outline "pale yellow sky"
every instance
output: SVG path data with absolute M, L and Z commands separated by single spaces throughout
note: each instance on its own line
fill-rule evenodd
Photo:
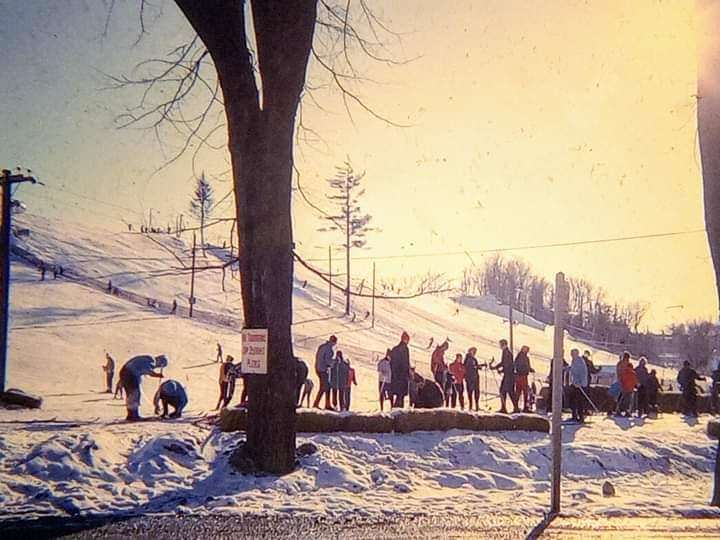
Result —
M 365 83 L 358 89 L 366 102 L 385 115 L 413 127 L 399 129 L 384 125 L 355 107 L 351 123 L 336 92 L 315 95 L 330 112 L 326 113 L 305 102 L 304 119 L 323 136 L 326 145 L 302 145 L 296 161 L 309 197 L 323 204 L 324 180 L 348 154 L 358 169 L 367 171 L 364 205 L 384 232 L 370 236 L 369 247 L 357 256 L 439 253 L 700 229 L 703 225 L 699 160 L 696 154 L 695 96 L 697 61 L 696 19 L 693 1 L 447 1 L 415 0 L 377 3 L 388 25 L 403 33 L 402 42 L 388 45 L 397 58 L 419 58 L 406 65 L 393 67 L 357 60 L 365 73 L 381 84 Z M 103 14 L 79 7 L 68 15 L 84 21 L 81 32 L 65 31 L 50 7 L 33 14 L 33 6 L 14 7 L 35 32 L 34 39 L 21 39 L 3 67 L 14 83 L 2 96 L 0 111 L 15 124 L 19 136 L 0 145 L 0 160 L 11 165 L 23 163 L 60 184 L 87 195 L 137 210 L 158 209 L 162 220 L 174 222 L 173 213 L 186 211 L 190 171 L 187 159 L 147 180 L 150 173 L 163 159 L 150 134 L 110 129 L 112 117 L 125 104 L 120 95 L 96 92 L 102 81 L 93 67 L 116 73 L 128 70 L 138 58 L 168 50 L 187 30 L 169 1 L 149 38 L 131 48 L 132 13 L 119 13 L 108 39 L 98 40 Z M 662 239 L 517 252 L 547 277 L 559 270 L 590 279 L 620 301 L 643 300 L 653 303 L 647 322 L 652 328 L 692 317 L 716 315 L 716 291 L 703 233 Z M 456 277 L 470 261 L 467 256 L 438 256 L 376 261 L 381 276 L 443 271 Z M 308 257 L 325 257 L 330 238 L 315 232 L 321 223 L 298 196 L 295 206 L 295 228 L 301 252 Z M 89 202 L 47 190 L 57 200 L 33 199 L 45 211 L 94 219 L 82 207 Z M 203 167 L 212 172 L 227 169 L 224 154 L 204 154 Z M 114 220 L 124 211 L 101 205 L 96 211 Z M 8 95 L 30 85 L 34 89 L 8 106 Z M 77 201 L 76 210 L 52 209 L 58 200 Z M 356 262 L 361 278 L 369 269 L 369 261 Z M 216 186 L 220 195 L 228 189 L 228 184 Z

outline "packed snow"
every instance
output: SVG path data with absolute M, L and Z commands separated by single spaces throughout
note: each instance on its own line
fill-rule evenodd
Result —
M 9 385 L 44 397 L 41 411 L 0 410 L 0 519 L 85 513 L 230 511 L 275 514 L 300 513 L 335 516 L 502 511 L 540 516 L 549 506 L 549 436 L 538 433 L 419 432 L 405 435 L 299 434 L 299 442 L 315 442 L 319 453 L 301 459 L 297 471 L 283 477 L 245 476 L 231 472 L 226 458 L 242 436 L 218 433 L 202 421 L 218 402 L 218 376 L 214 345 L 220 341 L 225 353 L 239 357 L 239 334 L 231 327 L 200 322 L 129 302 L 75 280 L 39 278 L 38 270 L 14 259 L 12 273 Z M 666 414 L 655 420 L 592 418 L 590 425 L 564 427 L 564 507 L 568 512 L 637 515 L 676 513 L 698 515 L 717 513 L 708 506 L 716 446 L 705 435 L 706 416 L 695 422 Z M 398 341 L 401 330 L 411 333 L 411 359 L 421 373 L 429 373 L 429 340 L 452 339 L 450 354 L 475 346 L 481 359 L 498 357 L 497 340 L 507 334 L 507 322 L 500 316 L 462 305 L 439 295 L 404 301 L 378 300 L 375 329 L 365 317 L 370 301 L 358 300 L 353 304 L 357 319 L 342 317 L 339 294 L 334 308 L 327 307 L 327 287 L 310 273 L 297 268 L 294 301 L 294 338 L 296 352 L 311 365 L 315 348 L 332 333 L 357 370 L 359 386 L 353 390 L 353 410 L 377 411 L 375 358 Z M 186 301 L 190 275 L 182 271 L 161 275 L 168 266 L 182 267 L 189 254 L 185 239 L 85 229 L 80 225 L 50 220 L 25 213 L 16 222 L 31 231 L 16 244 L 50 264 L 61 264 L 76 275 L 112 280 L 115 285 L 152 298 Z M 108 350 L 120 364 L 135 354 L 167 354 L 171 361 L 164 374 L 186 386 L 190 400 L 184 419 L 124 424 L 124 403 L 104 391 L 103 355 Z M 220 270 L 199 272 L 196 285 L 201 309 L 242 318 L 239 282 L 228 278 L 222 292 Z M 539 381 L 546 374 L 552 350 L 552 329 L 519 324 L 515 332 L 515 344 L 528 344 Z M 144 381 L 141 413 L 150 417 L 157 379 Z M 225 250 L 211 249 L 202 263 L 212 267 L 228 255 Z M 497 381 L 488 376 L 489 404 L 497 410 Z M 602 497 L 601 484 L 608 479 L 616 487 L 616 497 Z M 597 352 L 598 363 L 612 363 L 611 355 Z

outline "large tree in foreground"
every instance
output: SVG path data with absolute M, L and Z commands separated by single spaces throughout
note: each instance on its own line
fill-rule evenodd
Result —
M 316 0 L 255 0 L 250 3 L 251 10 L 246 10 L 245 2 L 236 0 L 175 0 L 178 6 L 205 46 L 214 63 L 224 102 L 234 186 L 239 242 L 241 284 L 245 327 L 268 329 L 268 376 L 249 375 L 249 414 L 246 447 L 249 456 L 261 470 L 283 474 L 294 468 L 295 450 L 294 366 L 291 347 L 293 257 L 292 253 L 291 196 L 295 118 L 304 84 L 316 20 Z M 255 56 L 259 77 L 258 82 L 254 69 L 247 28 L 254 28 Z M 245 20 L 251 12 L 252 21 Z

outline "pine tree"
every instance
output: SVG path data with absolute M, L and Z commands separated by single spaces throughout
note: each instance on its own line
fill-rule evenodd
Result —
M 196 186 L 190 204 L 190 212 L 200 220 L 200 242 L 203 255 L 205 257 L 205 250 L 204 231 L 205 223 L 211 212 L 214 202 L 214 193 L 212 187 L 203 172 L 200 177 L 196 180 Z
M 361 182 L 366 173 L 356 174 L 348 158 L 342 167 L 336 167 L 337 172 L 335 176 L 327 180 L 333 194 L 325 195 L 333 204 L 338 212 L 334 215 L 329 215 L 326 219 L 331 222 L 331 226 L 317 229 L 321 232 L 330 231 L 338 231 L 343 235 L 346 260 L 346 284 L 345 291 L 346 301 L 345 314 L 350 315 L 350 294 L 351 280 L 350 257 L 352 248 L 362 248 L 366 246 L 367 242 L 366 234 L 376 229 L 369 226 L 372 216 L 363 213 L 359 205 L 359 200 L 365 192 L 361 187 Z

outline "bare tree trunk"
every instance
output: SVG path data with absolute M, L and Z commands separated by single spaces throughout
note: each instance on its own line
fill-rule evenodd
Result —
M 705 220 L 710 251 L 715 272 L 717 293 L 720 289 L 720 85 L 720 50 L 715 31 L 702 37 L 704 42 L 700 48 L 697 113 L 699 140 L 702 168 Z M 701 14 L 699 18 L 706 28 L 715 30 L 720 22 L 720 7 L 710 0 L 698 0 L 697 5 Z
M 346 204 L 345 208 L 346 218 L 346 291 L 345 289 L 346 300 L 345 315 L 350 315 L 350 242 L 351 238 L 350 219 L 350 192 L 349 179 L 346 175 Z
M 202 40 L 213 58 L 224 97 L 234 184 L 238 230 L 241 282 L 245 328 L 268 328 L 268 375 L 249 375 L 249 414 L 246 446 L 249 454 L 260 469 L 273 473 L 287 473 L 295 466 L 295 420 L 294 386 L 295 372 L 291 346 L 293 250 L 291 216 L 291 182 L 295 117 L 304 83 L 316 17 L 316 2 L 312 0 L 268 0 L 251 2 L 258 62 L 262 84 L 262 109 L 247 43 L 244 2 L 232 0 L 175 0 Z

